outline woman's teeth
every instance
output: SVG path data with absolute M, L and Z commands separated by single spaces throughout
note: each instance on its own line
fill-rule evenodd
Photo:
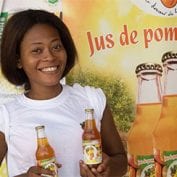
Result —
M 53 71 L 57 70 L 57 66 L 53 66 L 55 67 L 47 67 L 40 70 L 45 72 L 50 71 L 48 72 Z

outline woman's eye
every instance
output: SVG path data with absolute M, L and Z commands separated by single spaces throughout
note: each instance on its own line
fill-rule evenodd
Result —
M 38 48 L 35 49 L 34 50 L 33 48 L 32 53 L 37 54 L 41 53 L 42 50 Z
M 61 44 L 57 44 L 53 46 L 54 51 L 55 50 L 59 50 L 63 49 L 63 45 Z

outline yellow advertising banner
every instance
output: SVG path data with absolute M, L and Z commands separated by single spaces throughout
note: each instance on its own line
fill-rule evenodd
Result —
M 134 108 L 137 92 L 137 78 L 135 72 L 136 67 L 140 64 L 154 62 L 162 65 L 161 59 L 163 54 L 168 51 L 175 50 L 177 46 L 177 30 L 176 26 L 177 14 L 177 8 L 175 2 L 169 5 L 167 1 L 164 2 L 160 0 L 111 0 L 84 0 L 80 1 L 72 0 L 65 0 L 63 3 L 63 19 L 69 27 L 76 43 L 79 54 L 79 63 L 73 74 L 68 78 L 68 82 L 73 81 L 81 82 L 84 84 L 92 84 L 96 86 L 102 86 L 106 92 L 114 113 L 115 120 L 118 120 L 117 126 L 124 132 L 127 132 L 130 127 L 130 123 L 134 118 Z M 94 77 L 98 77 L 99 81 Z M 94 84 L 94 79 L 96 80 Z
M 89 71 L 98 72 L 103 76 L 107 75 L 111 78 L 112 77 L 121 78 L 128 88 L 130 93 L 134 95 L 136 92 L 136 80 L 135 69 L 138 64 L 145 62 L 152 62 L 161 63 L 161 56 L 167 51 L 176 49 L 177 45 L 176 41 L 177 39 L 177 30 L 176 28 L 177 12 L 176 2 L 173 6 L 168 5 L 168 1 L 154 0 L 83 0 L 79 1 L 75 0 L 65 0 L 63 3 L 63 18 L 64 20 L 70 28 L 79 52 L 79 65 L 84 70 L 88 69 Z
M 111 107 L 116 125 L 126 148 L 129 166 L 126 176 L 161 176 L 170 177 L 177 174 L 176 161 L 177 147 L 176 140 L 168 138 L 173 136 L 177 130 L 172 124 L 176 124 L 175 115 L 171 122 L 167 119 L 166 123 L 159 120 L 161 112 L 163 89 L 165 85 L 164 80 L 165 74 L 169 74 L 167 70 L 172 70 L 176 71 L 175 62 L 176 53 L 168 51 L 175 51 L 177 47 L 177 30 L 176 26 L 177 14 L 177 0 L 84 0 L 80 1 L 72 0 L 65 0 L 63 3 L 63 19 L 68 25 L 76 43 L 79 55 L 78 65 L 69 77 L 66 79 L 68 83 L 78 82 L 84 85 L 91 85 L 102 88 L 105 92 L 108 98 L 108 102 Z M 172 129 L 166 138 L 165 133 L 167 129 L 163 129 L 161 125 L 168 125 L 168 129 Z M 173 101 L 173 106 L 172 110 L 176 110 L 176 106 L 177 102 Z M 171 83 L 174 96 L 176 86 L 172 84 Z

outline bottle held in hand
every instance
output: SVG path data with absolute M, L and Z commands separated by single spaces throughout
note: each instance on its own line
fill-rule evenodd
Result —
M 84 159 L 84 163 L 88 165 L 91 168 L 96 168 L 102 161 L 102 151 L 101 138 L 100 133 L 97 128 L 96 125 L 96 123 L 94 117 L 94 109 L 85 109 L 86 119 L 84 125 L 84 129 L 82 137 L 83 153 Z
M 37 147 L 36 154 L 37 166 L 39 166 L 45 169 L 48 169 L 54 172 L 56 172 L 55 173 L 54 177 L 58 177 L 58 168 L 56 164 L 56 160 L 54 151 L 50 144 L 49 143 L 47 137 L 45 133 L 45 126 L 38 126 L 36 127 L 35 127 L 37 135 Z M 49 175 L 43 175 L 41 176 L 52 177 Z

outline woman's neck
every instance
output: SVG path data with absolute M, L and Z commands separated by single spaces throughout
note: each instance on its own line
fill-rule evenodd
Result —
M 52 87 L 48 88 L 50 87 L 40 88 L 34 89 L 34 88 L 30 90 L 25 94 L 28 98 L 36 100 L 44 100 L 53 98 L 59 95 L 61 92 L 63 88 L 62 89 L 62 85 L 57 85 L 59 86 L 55 87 L 50 88 Z

